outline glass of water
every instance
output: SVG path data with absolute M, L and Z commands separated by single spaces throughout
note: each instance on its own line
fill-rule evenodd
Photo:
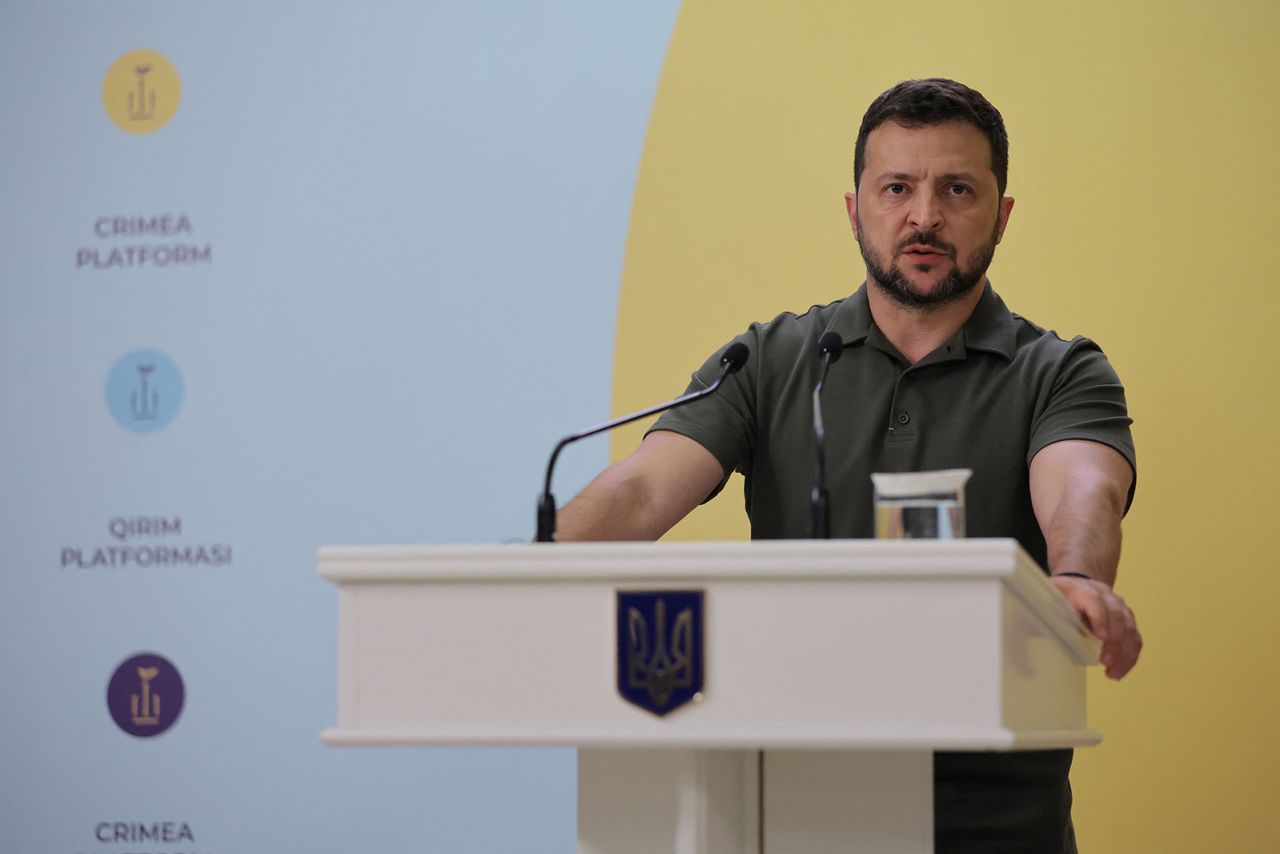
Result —
M 879 539 L 952 539 L 965 537 L 965 512 L 964 487 L 972 473 L 971 469 L 951 469 L 930 472 L 878 473 L 871 475 L 874 487 L 875 517 L 875 536 Z

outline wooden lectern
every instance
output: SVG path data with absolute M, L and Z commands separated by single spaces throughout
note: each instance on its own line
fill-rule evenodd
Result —
M 936 750 L 1016 750 L 1092 745 L 1101 737 L 1086 726 L 1085 667 L 1098 661 L 1099 646 L 1036 565 L 1011 539 L 939 541 L 807 540 L 712 543 L 536 544 L 493 547 L 330 547 L 319 550 L 319 573 L 339 586 L 338 724 L 322 736 L 331 745 L 578 745 L 580 854 L 820 854 L 824 852 L 932 852 L 932 752 Z M 662 717 L 624 701 L 618 690 L 618 591 L 703 591 L 705 685 L 696 700 Z

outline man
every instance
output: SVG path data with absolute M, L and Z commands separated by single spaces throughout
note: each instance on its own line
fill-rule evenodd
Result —
M 1134 454 L 1122 386 L 1100 350 L 1088 339 L 1062 340 L 1007 310 L 984 276 L 1015 204 L 1005 193 L 1009 145 L 1000 113 L 979 93 L 954 81 L 932 79 L 900 83 L 875 100 L 864 117 L 855 147 L 854 192 L 845 194 L 849 220 L 867 268 L 867 282 L 850 298 L 753 326 L 739 338 L 751 348 L 751 361 L 714 396 L 661 417 L 634 454 L 600 474 L 560 515 L 560 539 L 653 539 L 718 490 L 733 470 L 743 471 L 753 538 L 808 537 L 813 451 L 809 401 L 818 371 L 817 342 L 830 329 L 840 334 L 844 353 L 826 381 L 824 397 L 832 534 L 841 538 L 873 535 L 871 472 L 972 468 L 967 505 L 968 535 L 1014 537 L 1050 573 L 1053 583 L 1103 642 L 1101 660 L 1109 677 L 1119 679 L 1135 665 L 1142 644 L 1132 612 L 1112 591 L 1119 559 L 1122 518 L 1133 496 Z M 1069 750 L 1000 754 L 938 754 L 935 759 L 935 826 L 937 851 L 1073 852 L 1076 848 L 1070 819 Z M 718 352 L 695 375 L 691 389 L 705 386 L 717 372 Z

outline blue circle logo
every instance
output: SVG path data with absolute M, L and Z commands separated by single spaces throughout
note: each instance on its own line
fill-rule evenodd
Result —
M 182 710 L 185 699 L 185 687 L 180 674 L 170 661 L 156 653 L 142 653 L 133 656 L 121 663 L 112 675 L 107 687 L 107 706 L 112 718 L 121 730 L 133 736 L 143 738 L 156 736 L 168 730 L 176 721 Z
M 152 350 L 143 349 L 131 352 L 120 359 L 111 370 L 106 383 L 107 406 L 114 419 L 127 429 L 140 433 L 156 432 L 167 426 L 177 414 L 182 404 L 184 390 L 182 378 L 175 364 L 165 354 Z

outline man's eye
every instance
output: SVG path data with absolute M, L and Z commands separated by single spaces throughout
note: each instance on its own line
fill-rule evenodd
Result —
M 968 187 L 956 184 L 950 186 L 950 193 L 957 196 L 968 194 L 970 191 Z
M 887 185 L 886 190 L 889 193 L 893 195 L 899 195 L 905 192 L 905 185 L 898 183 Z

